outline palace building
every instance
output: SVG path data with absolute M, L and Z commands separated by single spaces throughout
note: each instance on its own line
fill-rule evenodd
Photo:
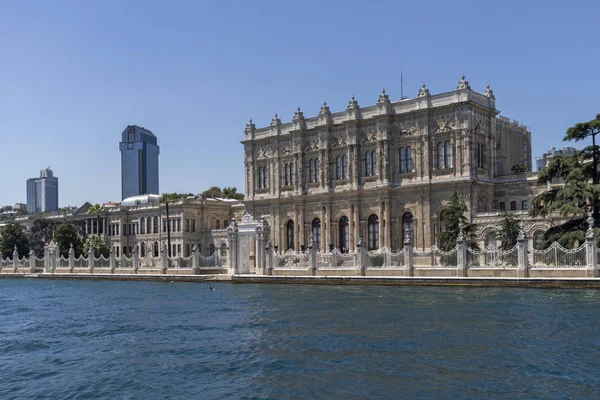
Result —
M 391 101 L 384 89 L 374 106 L 360 107 L 353 95 L 345 111 L 332 113 L 325 102 L 315 117 L 305 118 L 299 107 L 291 122 L 283 123 L 276 113 L 269 126 L 257 129 L 252 120 L 246 125 L 244 138 L 246 195 L 244 201 L 247 212 L 257 217 L 263 216 L 271 226 L 271 243 L 281 251 L 305 249 L 312 237 L 315 245 L 323 251 L 332 247 L 352 251 L 361 238 L 369 250 L 387 247 L 395 251 L 402 247 L 405 234 L 410 231 L 416 247 L 425 248 L 435 243 L 447 202 L 455 190 L 460 194 L 468 207 L 470 220 L 478 224 L 483 243 L 486 231 L 497 219 L 498 211 L 504 209 L 526 214 L 530 200 L 538 190 L 531 169 L 531 133 L 521 124 L 499 115 L 494 95 L 488 84 L 483 94 L 475 92 L 463 76 L 454 91 L 432 95 L 424 84 L 416 98 Z

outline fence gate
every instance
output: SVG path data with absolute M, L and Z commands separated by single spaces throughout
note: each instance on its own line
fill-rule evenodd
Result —
M 229 245 L 231 252 L 230 269 L 232 274 L 250 274 L 250 264 L 251 242 L 255 241 L 255 252 L 256 272 L 264 275 L 265 261 L 265 252 L 264 248 L 269 239 L 269 235 L 270 229 L 267 221 L 262 218 L 257 222 L 250 214 L 246 213 L 239 221 L 233 218 L 228 230 Z

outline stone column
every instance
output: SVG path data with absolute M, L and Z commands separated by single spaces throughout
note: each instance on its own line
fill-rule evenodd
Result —
M 309 271 L 309 275 L 314 276 L 316 275 L 317 261 L 317 249 L 314 243 L 314 238 L 312 234 L 311 233 L 310 240 L 308 246 L 309 264 L 310 262 Z
M 192 273 L 195 274 L 200 274 L 200 257 L 197 244 L 193 244 L 192 247 Z M 228 262 L 229 260 L 229 255 L 228 257 Z
M 266 269 L 265 274 L 268 275 L 272 275 L 272 273 L 274 266 L 273 261 L 274 251 L 271 243 L 269 242 L 265 248 L 266 254 Z
M 378 249 L 380 249 L 386 246 L 385 239 L 385 234 L 384 223 L 385 221 L 384 216 L 384 211 L 385 203 L 382 199 L 379 202 L 379 206 L 378 219 L 379 217 L 378 232 L 379 238 Z
M 112 273 L 113 275 L 116 268 L 116 256 L 115 252 L 114 247 L 110 247 L 109 263 L 111 275 Z
M 36 270 L 35 266 L 36 260 L 35 252 L 32 250 L 30 250 L 29 255 L 29 260 L 30 272 L 35 274 Z
M 13 253 L 13 272 L 15 272 L 16 273 L 18 271 L 19 257 L 17 249 L 17 246 L 15 245 Z
M 414 267 L 413 252 L 412 233 L 410 230 L 406 230 L 404 238 L 404 256 L 405 272 L 405 276 L 414 276 Z
M 591 215 L 587 220 L 589 226 L 586 232 L 586 270 L 586 277 L 590 278 L 594 278 L 599 276 L 598 266 L 597 259 L 597 241 L 595 231 L 593 230 L 595 221 Z
M 305 233 L 304 208 L 302 205 L 299 209 L 299 231 L 300 229 L 299 236 L 299 243 L 300 247 L 295 250 L 300 251 L 303 245 L 304 247 L 305 245 Z
M 462 277 L 467 277 L 467 246 L 466 239 L 464 233 L 464 226 L 462 223 L 458 225 L 460 230 L 457 239 L 457 276 Z
M 74 272 L 74 261 L 75 263 L 74 249 L 72 244 L 71 242 L 70 247 L 68 254 L 69 258 L 68 262 L 69 268 L 69 272 L 72 273 Z M 60 251 L 59 253 L 59 258 L 60 256 Z
M 356 245 L 357 252 L 356 256 L 356 260 L 358 271 L 358 275 L 363 276 L 365 275 L 365 267 L 367 264 L 367 259 L 368 255 L 361 237 L 360 236 Z
M 139 251 L 138 245 L 135 245 L 133 248 L 133 255 L 132 259 L 133 267 L 134 274 L 137 274 L 139 270 L 140 264 Z
M 231 223 L 227 231 L 228 233 L 229 246 L 231 255 L 230 260 L 230 271 L 229 269 L 230 274 L 236 274 L 238 269 L 237 266 L 238 241 L 238 234 L 239 230 L 236 218 L 232 218 Z
M 391 237 L 391 229 L 392 225 L 390 217 L 390 201 L 389 199 L 384 201 L 384 218 L 385 224 L 384 229 L 385 245 L 388 249 L 392 250 Z
M 527 236 L 524 230 L 524 225 L 521 220 L 519 234 L 517 239 L 518 253 L 518 264 L 517 277 L 529 277 L 528 252 L 528 241 Z
M 354 225 L 353 229 L 354 233 L 354 238 L 356 241 L 352 241 L 352 245 L 355 245 L 356 242 L 360 237 L 360 204 L 361 203 L 357 202 L 354 205 L 354 214 L 353 219 Z M 358 250 L 356 247 L 352 250 Z M 351 228 L 353 227 L 348 227 Z
M 169 267 L 169 265 L 168 250 L 164 244 L 161 247 L 161 255 L 160 253 L 161 259 L 161 273 L 165 275 Z
M 328 245 L 332 244 L 331 229 L 331 208 L 330 204 L 326 204 L 325 207 L 325 224 L 322 228 L 322 234 L 324 237 L 324 245 L 325 251 L 329 251 L 328 250 L 330 246 Z
M 355 250 L 355 246 L 356 240 L 355 233 L 353 228 L 354 220 L 354 210 L 356 206 L 356 202 L 352 201 L 350 204 L 348 220 L 349 243 L 349 247 L 348 251 L 353 251 Z
M 93 246 L 90 243 L 90 246 L 88 254 L 88 271 L 89 273 L 93 273 L 94 267 L 94 260 L 95 254 Z

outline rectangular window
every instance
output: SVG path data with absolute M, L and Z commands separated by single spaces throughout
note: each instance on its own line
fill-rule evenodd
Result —
M 226 218 L 223 222 L 223 227 L 226 228 L 228 227 L 228 221 Z
M 161 231 L 166 232 L 167 230 L 167 228 L 166 219 L 162 219 L 162 226 L 163 230 Z
M 191 221 L 191 232 L 195 232 L 195 221 L 193 218 Z
M 190 221 L 189 219 L 185 219 L 185 232 L 189 232 L 190 230 Z
M 510 206 L 511 211 L 515 211 L 517 210 L 516 201 L 511 201 Z
M 527 210 L 529 209 L 529 205 L 527 200 L 523 200 L 522 203 L 522 210 Z
M 500 202 L 499 204 L 499 208 L 501 211 L 505 211 L 506 210 L 505 203 L 506 202 Z
M 181 232 L 181 228 L 182 230 L 181 225 L 182 219 L 180 218 L 178 218 L 177 221 L 177 232 Z
M 216 222 L 216 229 L 220 229 L 220 220 L 217 219 Z

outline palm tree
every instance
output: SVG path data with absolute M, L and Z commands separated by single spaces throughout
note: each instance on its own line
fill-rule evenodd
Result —
M 165 193 L 160 196 L 159 202 L 160 204 L 164 204 L 166 208 L 166 213 L 167 233 L 168 251 L 168 255 L 171 256 L 171 243 L 170 228 L 169 205 L 177 201 L 180 196 L 175 193 Z
M 87 213 L 91 215 L 95 215 L 97 219 L 97 234 L 99 238 L 100 236 L 100 218 L 104 211 L 104 206 L 99 204 L 93 204 L 95 205 L 91 206 Z

